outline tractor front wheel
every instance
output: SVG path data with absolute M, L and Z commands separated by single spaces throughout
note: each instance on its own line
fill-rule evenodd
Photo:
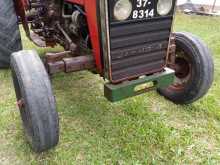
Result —
M 53 94 L 50 81 L 47 73 L 41 60 L 38 55 L 35 51 L 18 51 L 20 52 L 13 53 L 11 57 L 11 66 L 13 79 L 17 100 L 17 104 L 19 108 L 26 136 L 28 141 L 32 147 L 35 152 L 40 152 L 45 151 L 57 145 L 59 138 L 59 128 L 58 115 L 56 111 L 55 98 Z
M 194 102 L 204 96 L 208 91 L 213 81 L 214 67 L 213 61 L 210 50 L 208 48 L 199 38 L 189 33 L 176 33 L 176 53 L 175 64 L 174 68 L 176 73 L 175 74 L 175 80 L 172 85 L 165 89 L 158 89 L 159 93 L 167 98 L 177 104 L 189 104 Z

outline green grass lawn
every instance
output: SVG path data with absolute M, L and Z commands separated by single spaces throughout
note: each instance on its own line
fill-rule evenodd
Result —
M 148 93 L 137 97 L 112 104 L 105 99 L 103 95 L 103 80 L 98 76 L 87 72 L 83 72 L 68 74 L 58 74 L 52 78 L 53 87 L 57 102 L 57 107 L 60 118 L 60 143 L 56 148 L 48 152 L 40 154 L 33 153 L 26 141 L 23 132 L 19 112 L 15 103 L 15 95 L 12 84 L 10 71 L 6 70 L 0 71 L 0 165 L 22 164 L 20 165 L 33 164 L 57 165 L 64 164 L 114 164 L 118 165 L 129 164 L 220 164 L 220 55 L 220 17 L 206 17 L 178 15 L 176 18 L 175 31 L 188 31 L 200 36 L 209 46 L 213 52 L 213 57 L 215 61 L 215 80 L 212 88 L 206 97 L 191 105 L 187 106 L 182 106 L 176 105 L 166 100 L 155 92 Z M 23 41 L 24 49 L 37 49 L 41 55 L 50 50 L 35 48 L 24 36 Z

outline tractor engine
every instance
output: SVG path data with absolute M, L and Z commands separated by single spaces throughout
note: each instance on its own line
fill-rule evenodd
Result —
M 37 45 L 42 46 L 53 46 L 57 43 L 63 46 L 65 50 L 69 50 L 75 53 L 81 51 L 86 50 L 91 47 L 90 39 L 87 26 L 85 14 L 83 10 L 80 6 L 58 0 L 45 0 L 47 1 L 39 0 L 31 0 L 29 4 L 28 21 L 32 22 L 31 23 L 31 29 L 33 32 L 30 37 Z M 37 41 L 36 38 L 40 38 Z

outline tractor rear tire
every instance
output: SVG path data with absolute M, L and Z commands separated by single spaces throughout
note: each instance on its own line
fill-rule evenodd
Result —
M 56 104 L 48 74 L 47 73 L 41 60 L 36 52 L 29 50 L 21 51 L 12 54 L 11 59 L 11 66 L 13 81 L 15 89 L 17 99 L 17 103 L 19 108 L 25 132 L 28 141 L 31 145 L 33 150 L 36 152 L 42 152 L 48 150 L 53 147 L 56 146 L 59 140 L 59 127 L 58 114 L 56 110 Z
M 176 59 L 175 68 L 180 68 L 176 70 L 176 76 L 174 84 L 165 89 L 158 89 L 159 93 L 169 100 L 170 100 L 177 104 L 190 104 L 196 101 L 204 96 L 208 91 L 211 86 L 213 81 L 214 71 L 214 66 L 212 56 L 212 54 L 209 49 L 203 41 L 197 37 L 189 33 L 176 33 Z
M 10 57 L 12 53 L 18 51 L 22 49 L 22 44 L 20 34 L 17 17 L 14 6 L 14 4 L 13 0 L 0 0 L 0 68 L 8 68 L 10 65 Z

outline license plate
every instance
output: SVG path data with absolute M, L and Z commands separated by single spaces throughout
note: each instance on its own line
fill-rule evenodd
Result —
M 131 3 L 133 3 L 133 8 L 132 15 L 132 19 L 139 19 L 150 18 L 154 17 L 156 13 L 155 12 L 155 1 L 149 0 L 135 0 Z

